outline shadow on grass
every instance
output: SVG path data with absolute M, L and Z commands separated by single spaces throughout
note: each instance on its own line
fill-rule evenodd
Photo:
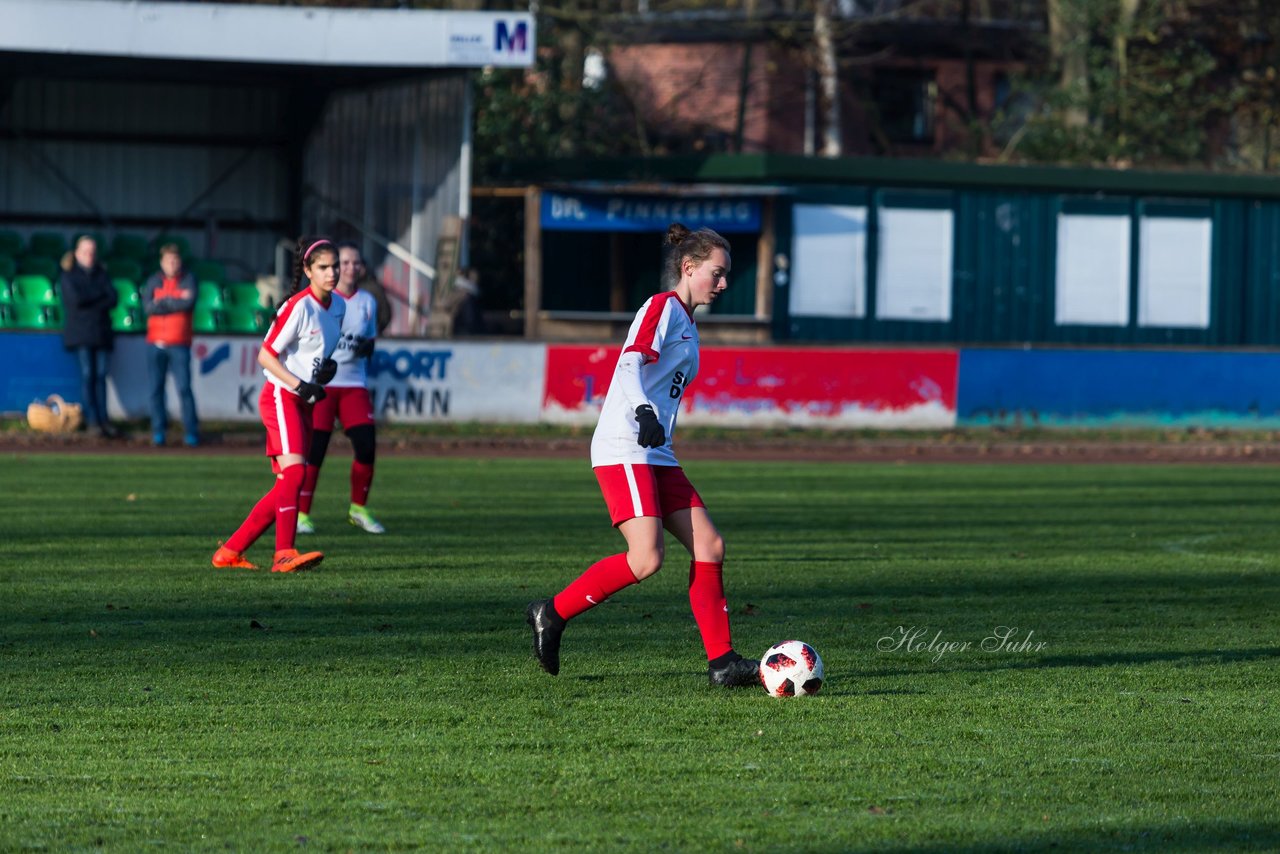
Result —
M 1280 851 L 1280 826 L 1273 822 L 1225 822 L 1190 827 L 1176 824 L 1125 826 L 1112 829 L 1086 827 L 1031 834 L 1013 839 L 993 839 L 972 843 L 947 843 L 896 845 L 892 844 L 842 849 L 849 852 L 868 852 L 928 854 L 1008 854 L 1043 851 L 1082 851 L 1089 852 L 1122 851 L 1202 852 L 1207 851 Z
M 974 649 L 934 665 L 930 652 L 876 652 L 874 633 L 890 634 L 896 625 L 951 615 L 972 627 L 975 612 L 1018 614 L 1050 622 L 1058 636 L 1092 636 L 1098 629 L 1093 617 L 1118 609 L 1149 610 L 1159 625 L 1181 625 L 1170 637 L 1171 644 L 1206 625 L 1238 616 L 1238 609 L 1267 597 L 1269 586 L 1245 575 L 1188 576 L 1160 574 L 1111 576 L 1102 588 L 1096 578 L 1063 575 L 1021 576 L 1015 583 L 900 580 L 863 592 L 789 586 L 783 600 L 739 593 L 735 600 L 763 599 L 765 603 L 733 616 L 735 635 L 757 635 L 789 620 L 788 614 L 803 614 L 804 621 L 867 645 L 864 665 L 883 661 L 886 669 L 870 668 L 878 676 L 904 675 L 925 668 L 974 671 L 1113 666 L 1159 663 L 1229 663 L 1280 658 L 1280 646 L 1258 646 L 1246 649 L 1169 649 L 1088 654 L 1008 654 L 979 652 L 975 638 Z M 498 654 L 524 655 L 529 641 L 522 614 L 528 592 L 501 598 L 478 596 L 462 587 L 445 591 L 409 585 L 380 591 L 387 598 L 371 601 L 369 591 L 361 591 L 362 601 L 316 601 L 317 597 L 342 595 L 332 589 L 297 601 L 272 578 L 267 585 L 236 585 L 221 600 L 128 605 L 129 593 L 112 603 L 6 601 L 0 604 L 0 652 L 34 644 L 46 652 L 58 647 L 85 648 L 90 642 L 117 647 L 167 645 L 172 656 L 196 657 L 271 644 L 274 654 L 287 654 L 286 639 L 328 639 L 335 642 L 334 655 L 374 655 L 407 639 L 414 648 L 442 637 L 462 636 L 477 649 Z M 622 593 L 619 607 L 603 607 L 581 618 L 582 629 L 643 642 L 647 638 L 667 640 L 691 627 L 687 609 L 677 591 L 652 586 Z M 1154 623 L 1133 625 L 1135 636 L 1160 628 Z M 1192 611 L 1188 625 L 1170 621 L 1183 610 Z M 892 664 L 893 656 L 909 657 L 917 668 Z M 895 603 L 915 616 L 905 616 L 885 603 Z M 1111 633 L 1127 631 L 1112 624 Z
M 1280 659 L 1280 647 L 1222 650 L 1175 650 L 1148 652 L 1105 653 L 1089 655 L 1039 656 L 1032 655 L 1016 658 L 1001 658 L 1001 653 L 982 653 L 970 654 L 964 659 L 954 656 L 945 659 L 945 663 L 933 663 L 927 653 L 920 653 L 920 666 L 913 668 L 884 669 L 870 668 L 864 672 L 864 676 L 881 677 L 918 676 L 924 670 L 932 669 L 949 672 L 986 672 L 1004 670 L 1040 670 L 1054 668 L 1093 668 L 1155 664 L 1223 664 Z M 882 653 L 887 656 L 894 653 Z

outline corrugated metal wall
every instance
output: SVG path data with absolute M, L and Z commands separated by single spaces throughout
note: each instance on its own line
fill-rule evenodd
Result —
M 798 204 L 868 205 L 868 238 L 866 254 L 867 314 L 860 318 L 794 317 L 788 313 L 788 290 L 785 284 L 775 291 L 775 338 L 792 340 L 972 344 L 1050 343 L 1107 346 L 1155 345 L 1176 346 L 1280 346 L 1280 202 L 1231 198 L 1174 198 L 1101 194 L 1077 194 L 1050 190 L 1019 192 L 963 187 L 928 190 L 852 186 L 796 189 Z M 1212 223 L 1208 327 L 1202 328 L 1168 328 L 1138 324 L 1134 310 L 1125 326 L 1058 325 L 1054 317 L 1058 216 L 1072 203 L 1098 206 L 1130 216 L 1134 224 L 1131 299 L 1136 299 L 1137 265 L 1137 224 L 1144 215 L 1163 216 L 1171 209 L 1208 218 Z M 955 213 L 951 319 L 944 322 L 914 322 L 878 319 L 875 314 L 875 287 L 878 257 L 877 222 L 885 201 L 898 205 L 915 194 L 924 205 L 945 205 Z M 779 246 L 791 244 L 792 218 L 784 210 L 779 219 Z M 841 271 L 832 270 L 833 282 L 839 282 Z
M 446 218 L 459 215 L 464 184 L 460 149 L 468 117 L 466 72 L 451 71 L 412 81 L 340 93 L 331 99 L 307 149 L 304 164 L 303 229 L 361 242 L 366 259 L 393 296 L 393 334 L 410 332 L 409 295 L 416 290 L 422 302 L 428 301 L 431 283 L 385 250 L 369 232 L 397 242 L 428 263 L 435 265 L 437 244 Z
M 16 81 L 0 119 L 0 214 L 5 226 L 21 231 L 98 231 L 110 238 L 119 231 L 153 237 L 162 230 L 187 237 L 196 255 L 228 261 L 233 276 L 272 271 L 276 234 L 286 219 L 288 165 L 284 150 L 283 91 L 277 88 L 237 85 L 179 84 L 22 78 Z

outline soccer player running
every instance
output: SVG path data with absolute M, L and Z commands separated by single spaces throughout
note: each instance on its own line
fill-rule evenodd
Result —
M 369 511 L 366 504 L 373 479 L 376 442 L 373 405 L 367 385 L 367 359 L 373 352 L 377 335 L 377 302 L 372 294 L 357 287 L 364 272 L 363 260 L 359 249 L 353 242 L 337 243 L 339 254 L 339 278 L 334 294 L 334 303 L 345 303 L 340 342 L 332 357 L 339 367 L 333 379 L 326 387 L 327 395 L 312 410 L 312 435 L 300 500 L 297 527 L 298 534 L 315 533 L 314 523 L 309 515 L 321 467 L 325 458 L 336 420 L 340 421 L 352 445 L 354 457 L 350 468 L 350 500 L 348 519 L 351 524 L 369 533 L 380 534 L 386 530 Z
M 296 249 L 291 293 L 279 309 L 257 357 L 266 378 L 259 400 L 260 415 L 267 431 L 266 455 L 271 457 L 276 483 L 256 504 L 242 524 L 212 556 L 213 567 L 257 569 L 243 554 L 274 522 L 275 526 L 275 551 L 271 572 L 291 572 L 317 566 L 323 559 L 322 552 L 299 553 L 295 546 L 298 504 L 304 476 L 304 456 L 310 444 L 312 406 L 325 397 L 324 384 L 332 379 L 338 365 L 330 358 L 339 342 L 343 304 L 331 296 L 338 282 L 338 249 L 326 238 L 302 238 Z M 304 272 L 310 284 L 301 287 Z
M 689 600 L 707 654 L 709 682 L 722 687 L 758 684 L 758 662 L 741 657 L 732 647 L 723 579 L 724 543 L 703 502 L 677 461 L 670 445 L 683 392 L 696 375 L 699 362 L 699 338 L 692 312 L 698 306 L 711 304 L 727 287 L 731 261 L 728 241 L 707 227 L 693 232 L 677 222 L 669 227 L 664 242 L 663 282 L 676 282 L 673 289 L 649 298 L 636 315 L 615 368 L 591 446 L 592 465 L 613 523 L 624 536 L 628 551 L 599 560 L 553 598 L 532 602 L 525 611 L 532 630 L 534 653 L 542 668 L 552 675 L 558 674 L 561 638 L 567 622 L 626 587 L 653 575 L 661 568 L 664 556 L 663 526 L 690 552 Z

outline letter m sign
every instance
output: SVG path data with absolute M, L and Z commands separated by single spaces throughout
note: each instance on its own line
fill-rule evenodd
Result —
M 522 21 L 515 24 L 514 29 L 509 26 L 507 21 L 500 20 L 495 23 L 495 52 L 522 53 L 527 52 L 528 30 L 527 23 Z

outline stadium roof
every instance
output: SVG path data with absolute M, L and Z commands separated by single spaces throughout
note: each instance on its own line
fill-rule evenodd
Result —
M 119 0 L 0 0 L 0 52 L 129 59 L 333 67 L 458 68 L 492 66 L 525 67 L 532 65 L 535 51 L 535 20 L 530 13 L 352 9 Z

